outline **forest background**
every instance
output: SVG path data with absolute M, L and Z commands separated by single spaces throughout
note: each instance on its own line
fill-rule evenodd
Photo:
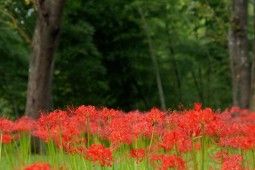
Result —
M 61 26 L 59 35 L 50 34 L 54 39 L 53 54 L 50 70 L 48 78 L 50 95 L 42 101 L 50 103 L 46 106 L 38 104 L 36 111 L 43 110 L 51 110 L 68 106 L 93 105 L 100 107 L 106 106 L 127 111 L 139 109 L 148 110 L 152 107 L 158 107 L 164 110 L 168 108 L 177 109 L 183 105 L 188 108 L 195 102 L 200 102 L 204 105 L 216 109 L 223 109 L 234 105 L 253 110 L 255 106 L 254 93 L 253 67 L 254 53 L 254 2 L 245 0 L 155 0 L 85 0 L 66 1 L 56 0 L 56 5 L 48 0 L 24 0 L 0 0 L 0 112 L 1 116 L 16 117 L 26 114 L 36 117 L 35 113 L 27 112 L 29 97 L 28 93 L 29 75 L 31 71 L 31 58 L 51 58 L 46 54 L 36 56 L 33 50 L 42 40 L 35 41 L 36 33 L 39 27 L 43 29 L 43 16 L 50 18 L 53 12 L 48 11 L 60 11 L 57 22 Z M 45 81 L 37 77 L 35 81 L 39 84 Z M 47 92 L 41 88 L 42 94 Z M 43 54 L 47 50 L 41 50 Z

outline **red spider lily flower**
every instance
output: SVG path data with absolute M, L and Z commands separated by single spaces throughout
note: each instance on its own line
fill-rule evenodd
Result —
M 203 124 L 206 124 L 210 122 L 211 121 L 215 120 L 216 118 L 216 117 L 211 108 L 207 108 L 198 112 L 193 112 L 193 115 L 194 113 L 196 117 L 194 118 L 198 119 L 196 120 Z
M 7 133 L 9 133 L 13 131 L 14 123 L 15 122 L 9 121 L 11 120 L 5 119 L 0 117 L 0 132 Z
M 160 170 L 168 170 L 170 168 L 176 168 L 178 170 L 182 170 L 186 168 L 185 163 L 182 158 L 178 157 L 175 155 L 170 155 L 172 156 L 161 154 L 163 155 L 154 154 L 156 155 L 153 155 L 150 159 L 150 160 L 152 164 L 152 166 L 153 166 Z M 157 165 L 156 163 L 155 165 L 155 161 L 159 164 Z
M 216 121 L 212 121 L 205 125 L 205 131 L 207 135 L 212 136 L 221 137 L 228 136 L 228 127 L 225 121 L 221 120 L 214 120 Z
M 251 149 L 254 149 L 255 147 L 255 139 L 254 135 L 253 137 L 237 136 L 236 137 L 226 138 L 221 138 L 220 140 L 220 144 L 223 146 L 234 148 L 239 148 L 243 149 L 247 151 Z
M 248 130 L 248 125 L 247 125 L 243 123 L 235 123 L 231 124 L 228 128 L 228 136 L 235 136 L 244 135 Z
M 165 122 L 170 129 L 174 129 L 178 127 L 181 123 L 183 118 L 184 118 L 184 115 L 177 113 L 179 112 L 174 112 L 170 115 L 166 116 L 165 121 Z
M 126 129 L 118 129 L 116 130 L 112 130 L 111 134 L 110 132 L 109 140 L 114 144 L 123 143 L 132 144 L 132 136 L 128 130 Z
M 82 117 L 87 118 L 93 115 L 96 115 L 97 114 L 97 110 L 96 110 L 95 106 L 87 106 L 81 105 L 83 106 L 79 106 L 75 111 L 76 115 L 80 116 L 84 116 Z
M 195 111 L 200 111 L 202 108 L 202 104 L 200 103 L 194 103 L 194 107 Z
M 124 143 L 131 144 L 132 142 L 132 130 L 130 126 L 129 121 L 124 117 L 119 117 L 121 118 L 116 118 L 112 119 L 110 123 L 109 122 L 108 132 L 109 132 L 108 136 L 108 140 L 109 140 L 114 144 Z
M 142 120 L 140 121 L 135 123 L 130 127 L 132 128 L 131 132 L 134 138 L 137 139 L 138 139 L 139 135 L 140 137 L 143 136 L 151 136 L 152 131 L 152 127 L 151 127 L 150 123 L 146 122 L 148 121 Z
M 183 146 L 182 144 L 189 138 L 182 130 L 176 129 L 174 130 L 173 130 L 169 132 L 164 135 L 163 134 L 163 139 L 161 143 L 160 142 L 160 146 L 162 146 L 164 148 L 168 151 L 171 149 L 173 148 L 171 147 L 177 146 L 175 147 L 179 148 L 179 146 Z
M 153 108 L 149 111 L 151 112 L 148 112 L 146 116 L 146 120 L 151 123 L 151 125 L 157 124 L 159 123 L 163 123 L 163 120 L 164 112 L 163 112 L 156 108 Z
M 39 128 L 33 132 L 32 135 L 38 137 L 43 140 L 45 141 L 43 142 L 47 142 L 46 143 L 50 141 L 51 138 L 48 130 L 44 128 Z
M 6 144 L 10 144 L 14 138 L 12 138 L 14 137 L 9 134 L 2 134 L 1 138 L 2 136 L 2 138 L 0 142 L 1 143 Z
M 215 156 L 212 158 L 216 158 L 215 159 L 217 163 L 222 163 L 228 160 L 229 158 L 229 154 L 228 153 L 224 151 L 220 152 L 218 152 L 220 151 L 216 152 Z
M 16 121 L 15 122 L 13 129 L 16 131 L 23 132 L 28 131 L 32 131 L 36 126 L 36 121 L 33 119 L 25 116 L 23 117 L 22 117 Z
M 142 162 L 145 157 L 146 153 L 145 155 L 145 150 L 141 148 L 137 148 L 139 149 L 131 149 L 130 152 L 130 156 L 131 158 L 135 158 L 136 160 L 137 165 L 139 163 L 137 162 Z
M 37 162 L 39 163 L 35 163 L 24 168 L 24 170 L 50 170 L 51 168 L 50 164 L 49 163 L 45 163 Z
M 43 128 L 49 129 L 53 127 L 58 126 L 62 124 L 69 118 L 67 112 L 65 111 L 60 110 L 56 110 L 52 112 L 50 112 L 50 113 L 46 115 L 47 114 L 42 114 L 40 118 L 37 121 L 37 122 L 40 127 L 45 127 Z
M 228 159 L 227 160 L 223 162 L 223 164 L 221 168 L 221 170 L 244 170 L 246 169 L 242 167 L 241 163 L 244 161 L 242 156 L 240 155 L 230 155 Z
M 235 148 L 239 148 L 240 144 L 240 141 L 244 138 L 240 136 L 236 136 L 238 137 L 230 137 L 220 138 L 220 145 L 226 147 Z
M 107 120 L 117 116 L 120 114 L 120 111 L 112 109 L 104 108 L 101 110 L 101 114 L 103 118 L 107 119 Z
M 69 117 L 67 114 L 67 112 L 59 110 L 56 110 L 47 115 L 43 115 L 42 113 L 41 117 L 37 120 L 37 126 L 35 130 L 33 131 L 33 135 L 38 137 L 42 139 L 46 142 L 47 142 L 54 137 L 55 137 L 54 134 L 58 133 L 58 138 L 59 138 L 61 133 L 61 129 L 60 127 L 65 125 L 68 120 L 69 122 Z M 57 133 L 56 129 L 60 130 Z
M 201 126 L 200 122 L 195 119 L 198 117 L 194 114 L 193 110 L 192 112 L 189 112 L 184 115 L 182 115 L 179 119 L 177 127 L 183 130 L 188 136 L 193 137 L 201 135 Z
M 102 166 L 106 165 L 111 167 L 111 163 L 113 162 L 112 151 L 108 148 L 107 148 L 100 144 L 92 144 L 88 150 L 87 149 L 85 159 L 95 162 L 97 162 L 97 160 L 100 164 Z

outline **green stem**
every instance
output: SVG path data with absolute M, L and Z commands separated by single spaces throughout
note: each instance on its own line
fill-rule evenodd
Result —
M 153 129 L 150 141 L 149 147 L 149 151 L 150 151 L 152 143 L 152 142 L 154 135 L 154 127 L 153 125 Z
M 242 150 L 240 147 L 240 150 L 242 158 L 244 158 L 243 148 Z M 244 168 L 245 167 L 244 162 L 243 160 L 242 162 L 242 167 Z
M 0 133 L 0 161 L 1 163 L 2 153 L 2 133 Z
M 89 122 L 88 118 L 86 118 L 86 122 L 87 132 L 87 147 L 91 146 L 90 145 L 90 131 Z
M 253 165 L 252 169 L 254 169 L 255 167 L 255 156 L 254 149 L 252 149 L 252 155 L 253 161 Z
M 196 155 L 196 151 L 194 145 L 194 140 L 196 139 L 192 139 L 192 150 L 193 164 L 194 170 L 198 170 L 197 162 Z
M 205 164 L 205 149 L 206 151 L 205 144 L 205 135 L 204 124 L 202 124 L 202 131 L 201 146 L 201 151 L 202 161 L 201 170 L 204 170 Z

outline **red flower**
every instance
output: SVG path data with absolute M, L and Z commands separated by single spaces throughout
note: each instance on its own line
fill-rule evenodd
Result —
M 176 146 L 179 150 L 179 146 L 181 147 L 184 142 L 188 139 L 188 136 L 181 130 L 176 130 L 178 129 L 174 130 L 173 130 L 167 133 L 163 136 L 163 140 L 162 143 L 159 144 L 168 151 L 168 150 L 172 149 L 173 146 Z M 191 140 L 190 143 L 191 145 Z
M 34 119 L 27 117 L 21 117 L 21 118 L 16 121 L 15 120 L 14 129 L 16 131 L 22 132 L 26 131 L 30 131 L 34 129 L 36 125 L 36 121 Z
M 101 166 L 108 165 L 106 166 L 111 166 L 112 160 L 113 162 L 112 154 L 111 150 L 109 148 L 105 148 L 103 145 L 99 144 L 92 144 L 90 148 L 86 151 L 86 155 L 85 157 L 86 159 L 91 161 L 96 162 L 98 161 L 99 162 Z
M 242 156 L 240 155 L 230 155 L 228 159 L 229 160 L 224 161 L 223 165 L 222 166 L 221 170 L 244 170 L 246 169 L 242 167 L 241 162 L 243 162 L 244 161 Z
M 158 123 L 162 123 L 163 121 L 164 112 L 163 112 L 156 108 L 152 108 L 150 112 L 148 113 L 147 114 L 147 121 L 151 123 L 151 125 L 158 124 Z
M 205 129 L 206 133 L 207 134 L 211 136 L 215 136 L 220 137 L 227 136 L 228 134 L 228 128 L 226 122 L 221 120 L 214 120 L 216 121 L 211 121 L 211 122 L 205 125 Z
M 194 103 L 194 108 L 196 111 L 200 111 L 202 108 L 202 104 L 200 103 Z
M 24 168 L 24 170 L 50 170 L 51 168 L 49 163 L 42 163 L 38 162 L 40 163 L 35 163 L 31 165 Z
M 33 133 L 33 135 L 38 137 L 42 139 L 47 142 L 51 139 L 55 137 L 59 138 L 61 134 L 61 127 L 65 125 L 69 120 L 69 115 L 68 117 L 67 112 L 60 110 L 56 110 L 46 115 L 42 115 L 36 122 L 38 126 L 37 127 Z M 56 131 L 56 129 L 58 130 L 60 131 Z M 57 136 L 55 135 L 58 134 Z
M 75 113 L 79 116 L 84 116 L 86 118 L 91 116 L 97 114 L 97 111 L 95 107 L 93 106 L 87 106 L 81 105 L 83 106 L 79 106 L 75 111 Z
M 216 159 L 217 163 L 222 163 L 229 159 L 229 154 L 228 153 L 224 151 L 220 152 L 219 151 L 217 152 L 216 153 L 214 157 Z
M 170 155 L 172 156 L 161 154 L 163 155 L 156 155 L 158 154 L 154 155 L 150 158 L 150 161 L 152 161 L 152 165 L 155 166 L 154 161 L 156 161 L 160 164 L 155 168 L 162 170 L 168 170 L 170 168 L 176 168 L 178 170 L 182 170 L 186 168 L 185 165 L 185 163 L 182 158 L 178 157 L 174 155 Z
M 0 132 L 8 133 L 13 131 L 14 123 L 11 121 L 7 119 L 1 118 L 0 116 Z
M 14 138 L 9 134 L 2 134 L 2 141 L 0 141 L 0 143 L 8 144 L 11 143 Z
M 124 117 L 119 117 L 121 118 L 116 118 L 112 119 L 111 123 L 110 123 L 108 128 L 109 128 L 108 140 L 110 140 L 113 144 L 117 144 L 124 143 L 131 144 L 132 142 L 132 130 L 128 120 Z
M 131 149 L 130 152 L 130 156 L 131 158 L 135 158 L 136 159 L 136 163 L 141 162 L 142 162 L 143 158 L 144 160 L 145 154 L 145 150 L 141 148 L 137 148 L 139 149 Z
M 121 113 L 117 110 L 105 108 L 104 107 L 101 111 L 101 113 L 102 117 L 106 119 L 110 119 L 119 115 Z

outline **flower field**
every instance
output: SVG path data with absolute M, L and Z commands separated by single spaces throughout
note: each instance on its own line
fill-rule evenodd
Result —
M 241 110 L 237 107 L 233 107 L 224 111 L 214 111 L 209 108 L 202 109 L 202 105 L 196 102 L 192 110 L 171 111 L 163 112 L 157 108 L 153 108 L 147 112 L 134 111 L 126 113 L 119 110 L 104 108 L 96 108 L 93 106 L 81 106 L 77 108 L 69 108 L 66 110 L 58 110 L 48 113 L 42 113 L 40 118 L 36 120 L 26 117 L 13 121 L 0 117 L 0 169 L 11 170 L 75 170 L 86 169 L 90 170 L 94 169 L 131 170 L 143 170 L 158 169 L 162 170 L 173 169 L 181 170 L 185 169 L 200 170 L 255 170 L 255 113 L 250 113 L 246 110 Z M 40 139 L 42 153 L 38 155 L 32 152 L 31 143 L 35 137 Z

